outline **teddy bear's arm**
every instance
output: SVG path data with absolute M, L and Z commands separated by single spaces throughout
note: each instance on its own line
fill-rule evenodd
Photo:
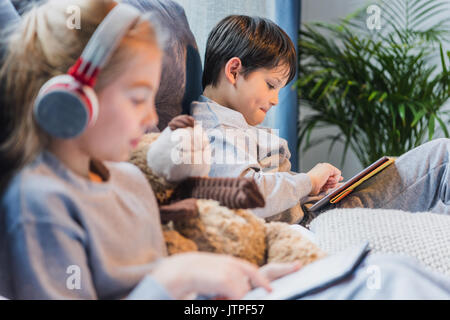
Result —
M 174 193 L 174 199 L 196 198 L 199 199 L 210 199 L 218 201 L 223 206 L 233 209 L 245 209 L 265 206 L 265 201 L 256 184 L 252 179 L 242 178 L 219 178 L 197 177 L 191 177 L 182 182 L 176 189 Z
M 194 218 L 199 216 L 199 212 L 197 204 L 197 199 L 191 199 L 185 199 L 168 205 L 164 205 L 160 206 L 160 212 L 161 222 L 164 223 L 180 219 Z

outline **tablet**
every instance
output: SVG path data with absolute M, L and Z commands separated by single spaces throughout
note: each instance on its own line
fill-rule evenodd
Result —
M 369 166 L 353 177 L 345 183 L 340 187 L 334 190 L 316 203 L 307 210 L 314 212 L 318 210 L 324 206 L 330 203 L 336 203 L 340 201 L 344 198 L 350 193 L 358 186 L 373 176 L 387 167 L 391 164 L 395 162 L 395 159 L 384 156 Z
M 368 242 L 366 241 L 359 245 L 351 247 L 341 252 L 321 259 L 307 265 L 298 271 L 271 282 L 272 292 L 268 293 L 264 288 L 257 288 L 249 292 L 243 299 L 246 300 L 281 300 L 298 299 L 318 290 L 325 288 L 338 282 L 352 274 L 364 259 L 370 250 Z

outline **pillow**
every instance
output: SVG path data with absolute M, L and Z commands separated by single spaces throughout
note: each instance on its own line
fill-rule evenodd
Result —
M 397 210 L 353 208 L 355 209 L 336 209 L 325 212 L 312 221 L 310 228 L 315 233 L 319 247 L 331 254 L 339 252 L 367 240 L 373 253 L 380 252 L 390 254 L 400 254 L 416 258 L 418 262 L 428 268 L 450 276 L 450 216 L 430 213 L 413 213 Z
M 2 67 L 3 61 L 3 56 L 6 51 L 6 46 L 4 40 L 8 32 L 14 28 L 15 24 L 19 22 L 20 18 L 17 12 L 12 4 L 9 0 L 0 1 L 0 68 Z M 6 108 L 5 103 L 2 98 L 3 92 L 3 86 L 4 84 L 0 82 L 0 146 L 6 138 L 10 134 L 11 130 L 11 122 L 8 114 L 5 109 Z M 9 168 L 9 163 L 3 163 L 3 154 L 0 157 L 0 168 L 3 173 L 4 168 Z M 1 195 L 2 184 L 4 177 L 0 173 L 0 193 Z

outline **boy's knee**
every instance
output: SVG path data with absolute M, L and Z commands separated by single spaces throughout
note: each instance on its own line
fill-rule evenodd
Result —
M 450 151 L 450 139 L 446 138 L 439 138 L 425 143 L 407 153 L 409 155 L 413 156 L 413 157 L 422 159 L 422 163 L 429 160 L 431 164 L 436 165 L 435 161 L 448 161 L 450 157 L 449 155 Z M 409 158 L 408 161 L 412 161 Z M 410 158 L 410 156 L 407 157 Z
M 437 138 L 439 139 L 435 139 L 424 144 L 422 145 L 425 146 L 430 147 L 434 149 L 436 148 L 445 149 L 450 149 L 450 139 L 446 138 Z
M 430 153 L 431 157 L 438 157 L 438 158 L 448 162 L 450 157 L 449 155 L 450 151 L 450 139 L 446 138 L 441 138 L 430 141 L 429 143 L 433 145 L 430 146 Z
M 449 148 L 450 150 L 450 139 L 446 138 L 440 138 L 435 140 L 438 145 L 443 147 L 444 148 L 448 150 Z

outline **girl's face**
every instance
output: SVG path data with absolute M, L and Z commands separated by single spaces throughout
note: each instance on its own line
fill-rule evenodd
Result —
M 287 78 L 286 73 L 286 67 L 279 67 L 271 69 L 258 69 L 252 72 L 246 77 L 241 76 L 237 77 L 235 86 L 237 91 L 232 102 L 232 108 L 241 113 L 242 113 L 248 124 L 254 126 L 262 123 L 268 111 L 274 106 L 278 104 L 278 98 L 280 90 L 286 85 Z
M 80 138 L 80 148 L 91 157 L 103 161 L 114 161 L 118 162 L 128 160 L 131 151 L 138 143 L 142 135 L 152 126 L 156 126 L 158 119 L 155 107 L 155 96 L 159 87 L 162 56 L 160 51 L 153 46 L 145 44 L 135 44 L 132 49 L 133 55 L 129 61 L 125 62 L 124 71 L 115 78 L 112 82 L 97 93 L 99 101 L 99 115 L 97 121 L 93 127 L 88 128 Z

